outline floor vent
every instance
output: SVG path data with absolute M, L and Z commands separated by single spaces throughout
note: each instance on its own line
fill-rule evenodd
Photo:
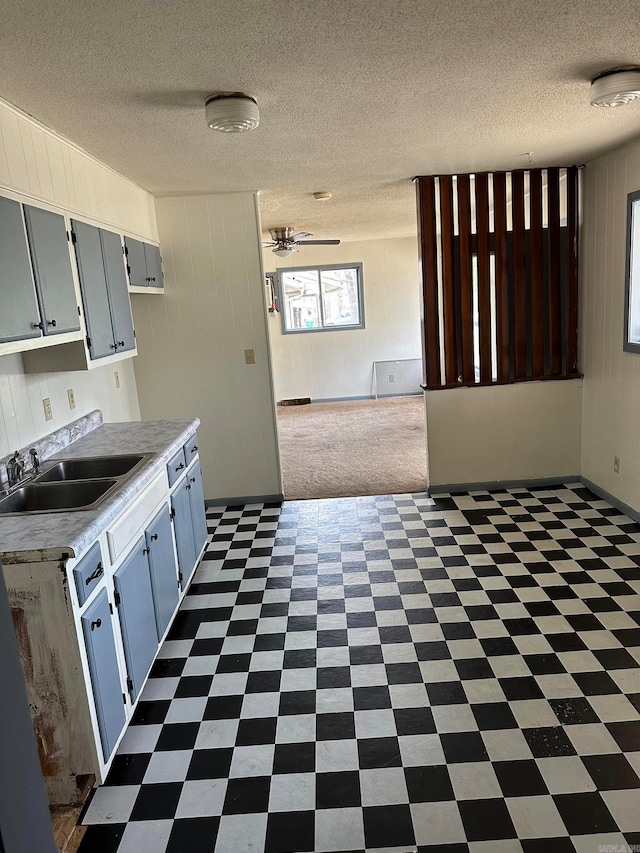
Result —
M 278 402 L 278 405 L 283 406 L 293 406 L 306 405 L 311 403 L 311 397 L 304 397 L 302 398 L 297 398 L 285 399 Z

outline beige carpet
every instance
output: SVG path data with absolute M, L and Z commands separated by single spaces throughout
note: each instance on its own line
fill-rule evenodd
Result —
M 291 407 L 277 407 L 279 439 L 285 497 L 290 500 L 415 492 L 425 491 L 427 474 L 424 401 L 422 396 L 330 403 L 320 403 Z

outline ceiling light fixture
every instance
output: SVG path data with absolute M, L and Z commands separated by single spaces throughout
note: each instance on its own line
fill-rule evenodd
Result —
M 314 192 L 313 195 L 314 199 L 320 201 L 326 201 L 332 199 L 332 192 L 326 191 L 322 191 L 320 192 Z
M 257 102 L 251 97 L 242 93 L 234 93 L 232 94 L 217 94 L 208 98 L 205 105 L 205 115 L 207 124 L 211 129 L 227 133 L 234 133 L 254 129 L 259 125 L 260 118 Z
M 277 256 L 283 258 L 287 257 L 292 254 L 292 249 L 282 247 L 284 248 L 274 248 L 273 253 Z
M 596 106 L 612 107 L 621 106 L 640 98 L 640 69 L 605 72 L 591 82 L 590 99 L 591 105 Z

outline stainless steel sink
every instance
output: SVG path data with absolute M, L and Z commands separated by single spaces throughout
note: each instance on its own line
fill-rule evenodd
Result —
M 99 504 L 118 483 L 118 479 L 101 479 L 59 483 L 30 483 L 16 490 L 0 501 L 0 515 L 19 513 L 47 513 L 83 509 L 89 509 Z
M 67 481 L 75 481 L 116 477 L 121 477 L 129 473 L 147 457 L 144 455 L 123 455 L 119 456 L 80 458 L 60 461 L 38 477 L 36 482 L 41 483 Z

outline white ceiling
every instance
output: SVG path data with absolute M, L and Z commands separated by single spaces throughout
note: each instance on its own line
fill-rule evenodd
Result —
M 156 194 L 260 190 L 263 226 L 291 225 L 322 238 L 363 239 L 416 233 L 412 175 L 525 166 L 524 152 L 533 151 L 533 165 L 579 163 L 640 133 L 640 102 L 613 111 L 589 106 L 589 78 L 605 68 L 640 63 L 640 3 L 636 0 L 475 0 L 224 0 L 189 0 L 52 2 L 48 0 L 5 0 L 0 31 L 0 95 Z M 204 98 L 214 91 L 239 91 L 254 95 L 261 109 L 261 125 L 256 131 L 228 135 L 211 132 L 204 123 Z M 335 198 L 327 203 L 313 201 L 312 192 L 331 189 Z

